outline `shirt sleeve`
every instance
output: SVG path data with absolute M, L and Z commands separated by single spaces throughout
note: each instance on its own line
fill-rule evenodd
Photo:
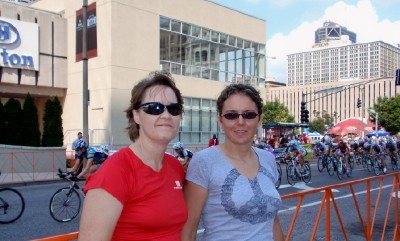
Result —
M 210 172 L 207 169 L 206 160 L 203 159 L 200 154 L 196 153 L 195 153 L 192 158 L 189 164 L 186 175 L 186 180 L 194 183 L 208 190 L 209 188 L 209 177 Z

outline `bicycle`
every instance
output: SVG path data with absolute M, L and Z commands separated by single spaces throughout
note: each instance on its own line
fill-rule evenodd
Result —
M 279 189 L 281 183 L 282 169 L 280 164 L 278 160 L 277 159 L 276 164 L 279 175 L 279 177 L 276 183 L 275 184 L 276 189 Z
M 292 157 L 290 157 L 287 159 L 289 162 L 286 167 L 287 178 L 288 182 L 290 185 L 294 185 L 296 182 L 301 180 L 305 183 L 309 183 L 311 179 L 311 169 L 310 165 L 308 161 L 304 161 L 303 167 L 303 171 L 302 173 L 299 169 L 299 162 L 294 159 L 296 158 Z
M 19 219 L 22 215 L 24 211 L 25 207 L 25 202 L 23 197 L 20 192 L 15 189 L 6 187 L 7 188 L 0 188 L 0 224 L 6 224 L 11 223 Z M 1 176 L 1 171 L 0 174 Z
M 375 160 L 373 162 L 374 172 L 376 176 L 379 176 L 380 174 L 384 174 L 384 167 L 381 159 L 379 155 L 375 156 Z
M 351 166 L 348 168 L 349 172 L 344 165 L 344 161 L 343 163 L 344 158 L 343 154 L 340 154 L 339 158 L 337 160 L 337 175 L 339 180 L 341 180 L 343 179 L 343 175 L 346 173 L 347 176 L 350 177 L 352 173 L 352 169 Z
M 80 211 L 81 207 L 81 199 L 80 195 L 77 190 L 80 190 L 81 194 L 84 195 L 81 189 L 78 184 L 79 180 L 77 177 L 76 173 L 62 172 L 59 168 L 57 174 L 60 178 L 69 180 L 72 183 L 67 187 L 61 188 L 54 193 L 50 199 L 49 208 L 51 216 L 53 219 L 59 222 L 68 222 L 72 220 L 77 217 Z

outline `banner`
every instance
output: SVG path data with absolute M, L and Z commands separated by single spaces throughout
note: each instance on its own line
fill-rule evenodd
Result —
M 87 6 L 87 58 L 89 59 L 97 56 L 97 25 L 96 6 L 96 2 L 95 2 Z M 83 32 L 83 10 L 81 9 L 76 12 L 76 62 L 82 61 L 82 54 Z

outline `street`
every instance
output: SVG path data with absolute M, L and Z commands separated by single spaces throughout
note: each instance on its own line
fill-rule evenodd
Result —
M 68 186 L 69 183 L 65 181 L 55 181 L 57 182 L 35 183 L 13 186 L 24 196 L 26 205 L 25 210 L 21 218 L 13 223 L 0 225 L 0 240 L 5 241 L 22 241 L 68 233 L 77 231 L 79 226 L 79 216 L 70 222 L 64 223 L 57 222 L 51 218 L 49 211 L 49 202 L 52 195 L 55 191 L 62 187 Z M 287 184 L 285 169 L 285 164 L 282 165 L 283 172 L 282 183 L 278 191 L 282 195 L 303 191 L 325 186 L 374 176 L 373 173 L 369 172 L 357 164 L 351 178 L 344 176 L 343 180 L 339 180 L 336 175 L 329 177 L 325 169 L 322 173 L 318 172 L 315 162 L 312 162 L 312 178 L 310 183 L 306 184 L 300 182 L 293 186 Z M 346 229 L 349 240 L 355 241 L 360 240 L 365 240 L 361 226 L 356 213 L 346 214 L 350 211 L 354 211 L 354 202 L 349 188 L 341 188 L 334 191 L 335 199 L 338 205 L 346 225 Z M 309 240 L 310 235 L 316 219 L 315 217 L 319 207 L 322 193 L 308 196 L 304 199 L 300 213 L 292 236 L 297 238 L 294 240 Z M 295 211 L 298 199 L 285 199 L 279 213 L 279 216 L 284 232 L 287 232 L 292 218 Z M 335 213 L 331 211 L 332 240 L 343 240 L 343 236 Z M 365 212 L 365 184 L 354 185 L 354 191 L 360 205 L 361 212 Z M 374 232 L 378 232 L 377 239 L 382 228 L 387 203 L 386 199 L 383 198 L 380 212 L 377 216 Z M 371 183 L 372 206 L 371 213 L 374 209 L 375 205 L 375 196 L 378 192 L 378 180 Z M 322 215 L 319 225 L 319 230 L 317 234 L 318 240 L 325 240 L 324 226 L 325 222 L 324 215 Z M 390 180 L 385 179 L 385 183 L 383 184 L 382 197 L 385 197 L 390 191 L 391 185 Z M 394 227 L 387 226 L 387 231 L 389 234 Z M 202 234 L 202 228 L 200 227 L 198 232 L 200 237 Z M 390 169 L 388 173 L 394 173 Z

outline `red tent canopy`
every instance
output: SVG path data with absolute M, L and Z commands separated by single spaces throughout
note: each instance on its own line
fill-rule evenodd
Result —
M 363 123 L 362 118 L 355 117 L 351 117 L 351 118 L 346 119 L 337 123 L 329 130 L 328 134 L 332 134 L 341 135 L 341 136 L 351 134 L 349 133 L 360 135 L 362 134 L 362 129 L 364 129 L 364 135 L 374 131 L 373 128 L 375 125 L 374 123 L 364 118 L 364 122 Z

